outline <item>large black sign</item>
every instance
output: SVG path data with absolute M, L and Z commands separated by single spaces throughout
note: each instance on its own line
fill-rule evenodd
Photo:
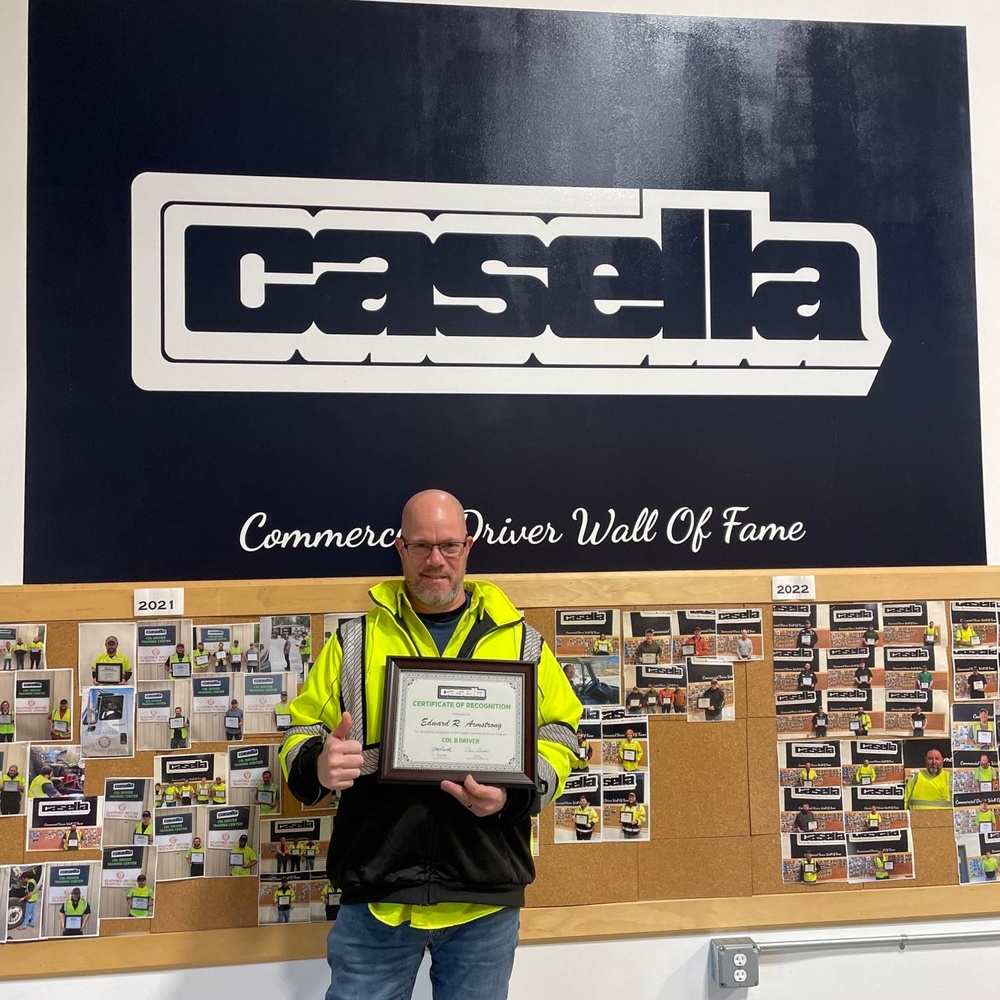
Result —
M 25 582 L 392 574 L 392 541 L 405 498 L 433 484 L 453 491 L 468 506 L 475 572 L 983 563 L 984 551 L 966 46 L 962 28 L 735 20 L 302 0 L 148 0 L 140 5 L 49 0 L 29 6 L 28 391 Z

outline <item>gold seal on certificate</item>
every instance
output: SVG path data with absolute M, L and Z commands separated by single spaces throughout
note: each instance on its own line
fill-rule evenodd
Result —
M 379 775 L 383 781 L 417 783 L 451 780 L 461 782 L 470 774 L 481 783 L 505 786 L 534 785 L 536 776 L 536 669 L 534 663 L 518 661 L 472 660 L 388 657 L 387 662 Z

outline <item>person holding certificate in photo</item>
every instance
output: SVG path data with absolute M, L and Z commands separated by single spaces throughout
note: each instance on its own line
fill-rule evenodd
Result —
M 132 675 L 132 667 L 128 657 L 119 651 L 119 639 L 112 634 L 105 639 L 105 653 L 96 657 L 91 671 L 94 684 L 120 684 L 128 682 Z
M 327 864 L 328 878 L 342 890 L 341 908 L 328 940 L 331 985 L 325 1000 L 352 1000 L 378 991 L 402 996 L 411 990 L 424 949 L 429 946 L 437 999 L 469 997 L 468 987 L 475 982 L 477 1000 L 506 998 L 526 885 L 534 879 L 529 818 L 559 794 L 577 756 L 576 729 L 582 708 L 556 658 L 507 597 L 494 584 L 464 579 L 473 539 L 467 532 L 462 504 L 451 494 L 429 490 L 412 497 L 405 506 L 397 546 L 405 580 L 383 582 L 369 592 L 375 606 L 364 617 L 345 621 L 324 647 L 292 705 L 292 726 L 286 734 L 280 755 L 290 791 L 306 805 L 318 804 L 329 791 L 342 791 Z M 378 780 L 385 659 L 391 656 L 537 662 L 537 779 L 534 786 L 501 787 L 476 781 L 470 774 L 461 782 L 387 784 Z M 498 713 L 491 725 L 503 726 L 510 716 Z
M 145 874 L 139 874 L 136 879 L 136 885 L 128 889 L 125 894 L 129 910 L 129 917 L 151 917 L 154 903 L 154 889 L 147 887 L 147 880 Z
M 73 887 L 69 895 L 60 906 L 58 912 L 60 920 L 60 936 L 82 936 L 86 930 L 92 914 L 90 903 L 82 896 L 80 887 Z

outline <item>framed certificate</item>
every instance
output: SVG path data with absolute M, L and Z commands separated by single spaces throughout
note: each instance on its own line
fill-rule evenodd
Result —
M 810 821 L 806 823 L 808 832 L 816 831 L 818 827 L 818 823 L 815 821 Z
M 878 829 L 879 825 L 879 821 L 875 819 L 869 819 L 867 824 L 869 829 Z
M 871 785 L 872 781 L 871 776 L 865 775 L 861 777 L 860 785 L 864 786 Z
M 249 652 L 247 655 L 247 661 L 250 663 L 256 663 L 258 660 L 258 654 L 255 652 Z
M 993 741 L 993 735 L 992 731 L 986 730 L 979 730 L 976 734 L 976 743 L 980 745 L 991 745 Z
M 233 652 L 231 656 L 231 660 L 235 663 L 239 663 L 242 662 L 242 654 L 237 652 Z
M 894 862 L 890 861 L 886 861 L 883 865 L 884 871 L 892 871 L 894 868 Z
M 379 778 L 387 782 L 438 783 L 442 780 L 463 781 L 468 774 L 483 783 L 509 786 L 534 785 L 536 777 L 536 714 L 537 684 L 535 663 L 519 661 L 387 657 Z
M 634 815 L 632 810 L 622 809 L 620 813 L 620 821 L 621 825 L 631 825 L 634 821 Z
M 11 715 L 0 715 L 0 725 L 9 725 L 12 723 L 13 719 Z
M 182 717 L 171 717 L 169 721 L 169 728 L 178 730 L 184 728 L 187 720 Z
M 983 792 L 988 792 L 992 791 L 993 781 L 980 781 L 979 784 L 980 788 L 978 789 Z M 6 784 L 5 782 L 4 790 L 7 790 Z
M 312 858 L 317 856 L 317 851 L 313 848 L 307 848 L 306 853 L 306 858 Z
M 914 719 L 913 722 L 913 730 L 923 730 L 925 726 L 925 719 Z
M 813 779 L 804 779 L 801 783 L 801 788 L 809 789 L 813 788 Z
M 978 691 L 983 691 L 985 685 L 983 681 L 979 680 L 974 680 L 971 685 L 973 690 Z
M 859 732 L 861 727 L 860 722 L 853 721 L 849 723 L 849 727 L 852 732 Z
M 112 662 L 98 662 L 95 664 L 96 670 L 96 677 L 97 683 L 104 684 L 121 684 L 124 676 L 123 667 L 122 663 Z
M 799 645 L 806 647 L 811 647 L 813 643 L 813 638 L 811 633 L 802 633 L 799 637 Z
M 279 728 L 290 728 L 291 724 L 291 714 L 276 714 L 276 726 Z
M 683 656 L 695 656 L 695 647 L 693 643 L 683 643 L 681 649 Z
M 232 852 L 229 856 L 229 865 L 232 867 L 243 867 L 245 863 L 244 855 L 240 852 Z
M 706 697 L 704 698 L 697 698 L 696 708 L 703 710 L 711 709 L 712 705 L 711 700 Z
M 634 762 L 636 759 L 636 751 L 632 749 L 626 749 L 622 751 L 622 759 L 625 761 Z
M 82 929 L 82 915 L 65 915 L 64 922 L 64 928 L 68 931 L 73 930 L 73 931 Z
M 274 803 L 275 796 L 273 790 L 267 789 L 258 789 L 256 795 L 258 803 L 264 805 L 270 805 Z
M 149 897 L 145 896 L 131 896 L 129 902 L 130 908 L 137 910 L 148 911 L 149 907 Z
M 149 846 L 151 841 L 150 834 L 133 833 L 133 839 L 132 837 L 133 846 Z
M 993 832 L 993 823 L 990 821 L 983 821 L 978 823 L 979 834 L 988 834 Z
M 203 666 L 207 665 L 209 661 L 209 657 L 207 653 L 195 655 L 194 661 L 197 666 Z
M 803 687 L 813 687 L 814 679 L 812 674 L 804 674 L 801 678 L 801 683 Z
M 2 791 L 6 793 L 20 792 L 20 784 L 16 781 L 4 780 L 2 787 Z
M 803 872 L 811 874 L 816 872 L 816 867 L 814 864 L 810 864 L 806 863 L 808 864 L 803 864 Z
M 204 852 L 192 852 L 190 860 L 192 864 L 203 864 L 205 857 Z
M 640 660 L 643 665 L 655 665 L 657 661 L 657 654 L 654 652 L 643 652 L 641 656 Z
M 920 690 L 928 690 L 930 687 L 930 682 L 923 680 L 919 680 L 919 686 Z
M 280 894 L 277 899 L 278 905 L 280 907 L 284 907 L 286 908 L 291 906 L 292 896 L 288 894 Z
M 174 677 L 187 677 L 191 676 L 191 665 L 189 661 L 184 661 L 171 664 L 171 672 Z

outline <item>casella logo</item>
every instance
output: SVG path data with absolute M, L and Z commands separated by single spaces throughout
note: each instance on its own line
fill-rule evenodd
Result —
M 485 700 L 487 696 L 487 690 L 477 687 L 465 687 L 439 686 L 437 690 L 438 699 L 445 700 Z
M 852 222 L 772 221 L 767 192 L 603 189 L 144 173 L 132 184 L 132 376 L 146 390 L 218 392 L 225 384 L 255 391 L 380 392 L 464 392 L 596 394 L 866 395 L 890 345 L 878 315 L 877 248 L 870 231 Z

